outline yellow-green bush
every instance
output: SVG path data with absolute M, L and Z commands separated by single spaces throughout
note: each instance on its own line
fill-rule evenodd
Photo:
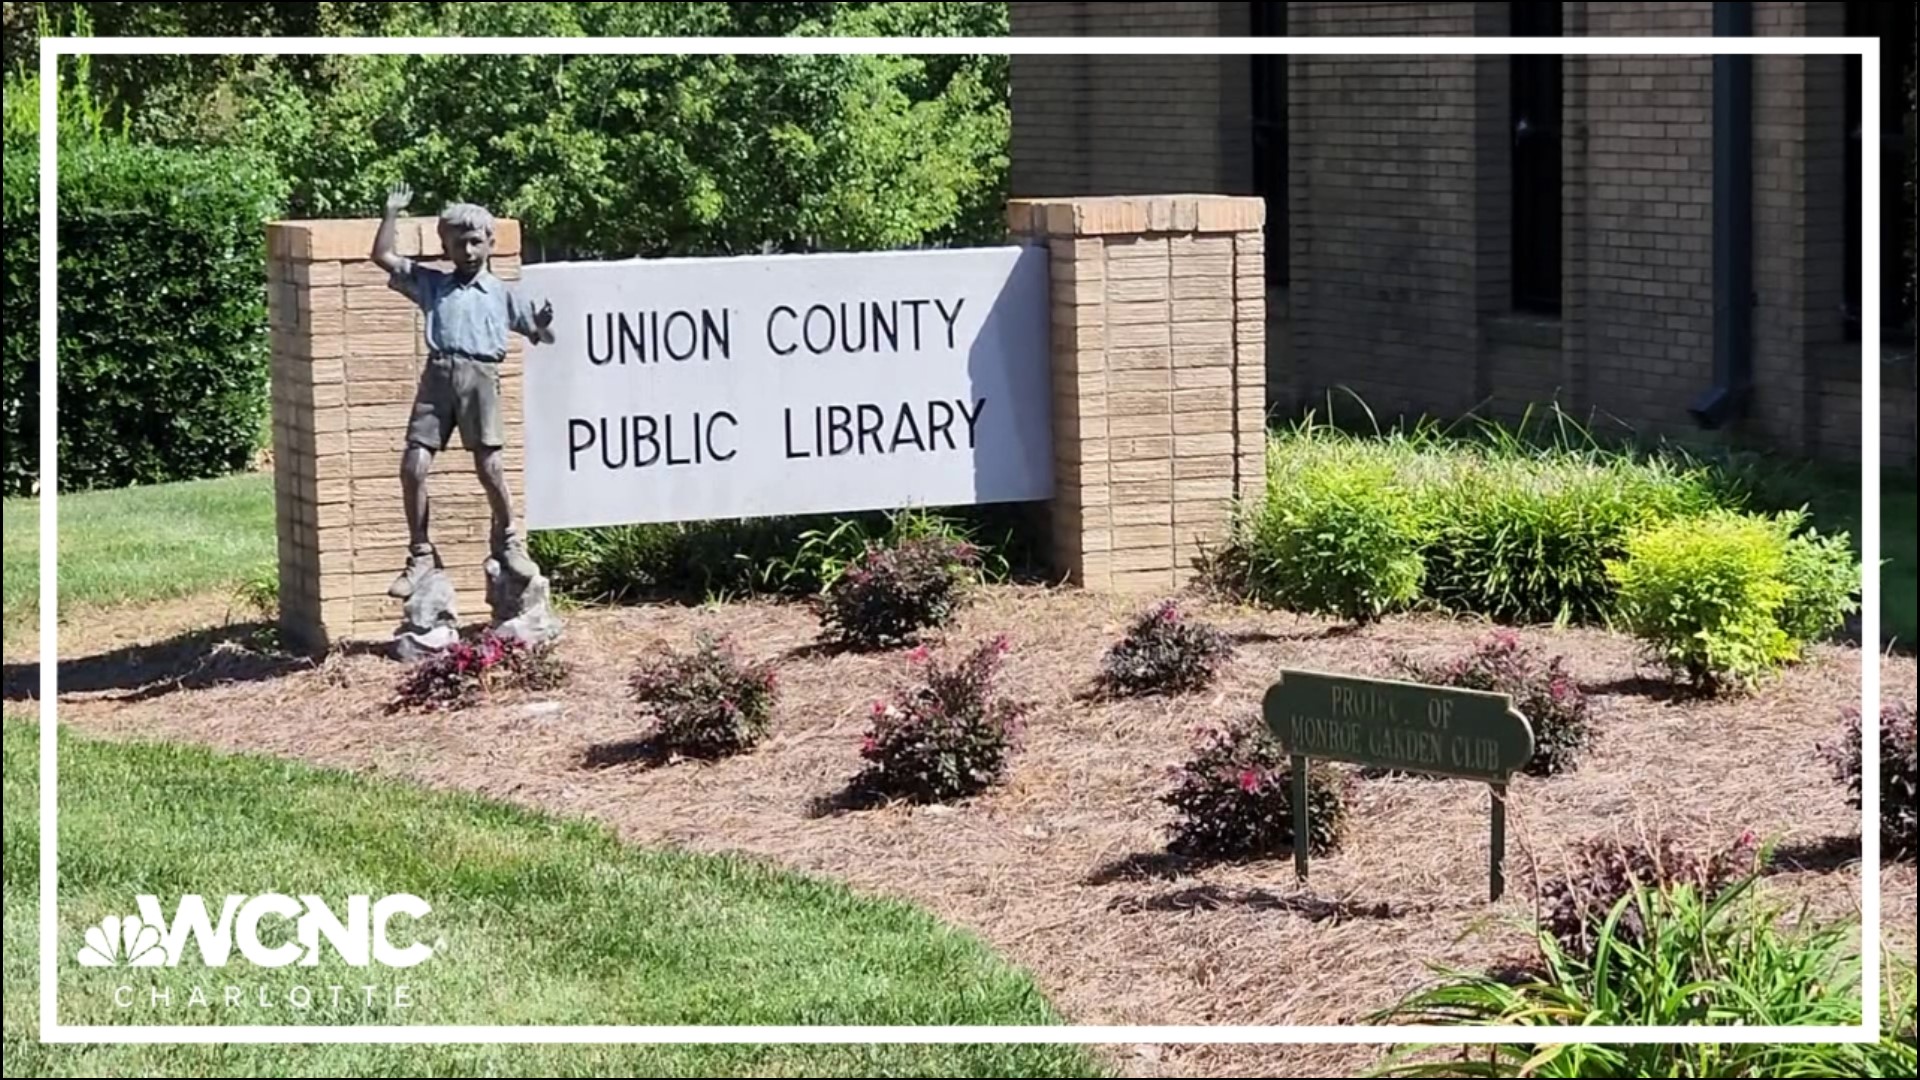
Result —
M 1806 519 L 1800 512 L 1768 516 L 1720 511 L 1637 529 L 1626 538 L 1626 557 L 1610 562 L 1609 571 L 1618 588 L 1620 620 L 1672 670 L 1703 690 L 1749 685 L 1799 657 L 1810 640 L 1840 624 L 1853 607 L 1859 579 L 1843 537 L 1829 540 L 1798 532 Z

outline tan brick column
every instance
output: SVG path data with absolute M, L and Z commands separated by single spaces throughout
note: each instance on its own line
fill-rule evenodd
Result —
M 377 220 L 283 222 L 269 225 L 269 313 L 272 336 L 273 430 L 282 627 L 296 642 L 315 649 L 351 641 L 386 641 L 400 621 L 401 606 L 385 590 L 405 562 L 407 539 L 399 472 L 411 402 L 424 359 L 422 317 L 407 299 L 386 286 L 386 274 L 368 259 Z M 490 515 L 470 454 L 456 436 L 436 461 L 429 484 L 431 533 L 455 587 L 463 623 L 487 618 L 483 563 L 488 554 Z M 521 348 L 516 339 L 504 376 L 510 436 L 505 463 L 519 513 L 523 499 Z M 435 218 L 402 219 L 397 246 L 400 253 L 432 261 L 441 257 Z M 520 276 L 520 233 L 517 221 L 500 220 L 492 270 L 508 281 Z
M 1049 516 L 1053 559 L 1071 583 L 1105 592 L 1168 592 L 1192 580 L 1202 547 L 1224 537 L 1236 499 L 1258 497 L 1264 481 L 1265 362 L 1264 203 L 1255 197 L 1185 196 L 1015 200 L 1009 207 L 1010 227 L 1016 239 L 1045 243 L 1050 247 L 1056 492 Z

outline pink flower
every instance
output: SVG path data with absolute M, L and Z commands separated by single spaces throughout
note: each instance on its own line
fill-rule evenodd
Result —
M 922 663 L 928 660 L 930 653 L 928 646 L 922 645 L 913 649 L 908 655 L 908 659 L 915 664 Z
M 883 700 L 877 700 L 873 702 L 871 709 L 871 714 L 876 717 L 884 714 L 887 710 L 887 703 Z
M 1262 785 L 1262 778 L 1257 770 L 1247 769 L 1241 772 L 1238 783 L 1242 791 L 1249 793 L 1257 793 Z
M 877 748 L 877 740 L 871 736 L 864 738 L 861 747 L 861 752 L 863 756 L 869 756 L 873 754 Z
M 1739 847 L 1749 847 L 1754 845 L 1757 839 L 1753 831 L 1750 828 L 1743 831 L 1739 840 Z

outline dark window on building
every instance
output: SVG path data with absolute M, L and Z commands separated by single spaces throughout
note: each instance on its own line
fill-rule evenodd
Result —
M 1267 209 L 1265 274 L 1270 287 L 1289 284 L 1288 59 L 1287 55 L 1255 55 L 1251 58 L 1253 172 L 1255 193 L 1265 200 Z M 1251 34 L 1256 37 L 1287 36 L 1287 2 L 1256 2 L 1251 4 Z
M 1881 101 L 1881 129 L 1875 136 L 1881 145 L 1881 225 L 1880 293 L 1883 333 L 1891 331 L 1905 337 L 1914 315 L 1906 294 L 1908 247 L 1915 228 L 1914 212 L 1904 193 L 1907 153 L 1905 79 L 1914 62 L 1914 10 L 1910 3 L 1850 2 L 1846 4 L 1846 36 L 1877 37 L 1881 42 L 1881 85 L 1875 89 Z M 1862 259 L 1863 77 L 1861 57 L 1847 56 L 1845 131 L 1849 140 L 1846 171 L 1846 264 L 1844 273 L 1846 314 L 1852 330 L 1858 331 L 1863 299 Z
M 1510 120 L 1512 137 L 1511 212 L 1511 252 L 1514 307 L 1544 313 L 1559 313 L 1561 306 L 1562 272 L 1561 225 L 1561 103 L 1562 57 L 1558 55 L 1522 55 L 1510 57 Z M 1557 2 L 1515 2 L 1510 4 L 1511 36 L 1559 36 L 1563 33 L 1561 3 Z

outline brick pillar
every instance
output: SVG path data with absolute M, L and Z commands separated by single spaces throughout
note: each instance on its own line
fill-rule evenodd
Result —
M 1049 515 L 1053 559 L 1071 583 L 1105 592 L 1168 592 L 1190 581 L 1202 549 L 1225 536 L 1237 497 L 1258 497 L 1264 482 L 1265 362 L 1264 205 L 1261 199 L 1219 196 L 1163 196 L 1016 200 L 1009 205 L 1010 228 L 1016 239 L 1047 244 L 1050 248 L 1056 493 Z
M 377 220 L 275 222 L 268 227 L 275 473 L 282 628 L 296 641 L 316 650 L 347 641 L 385 641 L 399 623 L 402 606 L 385 593 L 406 560 L 407 537 L 399 472 L 411 402 L 424 359 L 422 318 L 409 301 L 386 285 L 386 274 L 368 259 Z M 436 461 L 429 484 L 431 533 L 455 587 L 462 621 L 486 618 L 484 564 L 489 548 L 490 513 L 471 458 L 456 435 Z M 519 512 L 523 502 L 521 352 L 516 339 L 503 380 L 508 416 L 507 473 Z M 432 262 L 440 257 L 436 218 L 402 219 L 396 244 L 400 253 Z M 497 229 L 493 272 L 508 281 L 519 277 L 520 237 L 517 221 L 500 220 Z

